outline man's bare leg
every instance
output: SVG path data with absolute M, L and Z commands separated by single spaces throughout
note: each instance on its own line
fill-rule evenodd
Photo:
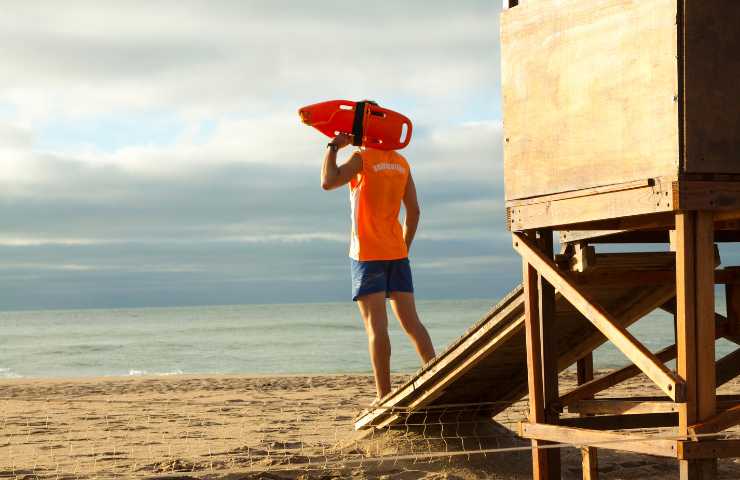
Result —
M 363 320 L 368 338 L 368 346 L 375 379 L 378 400 L 390 392 L 390 364 L 391 346 L 388 331 L 388 322 L 385 301 L 385 291 L 366 295 L 356 299 Z
M 421 322 L 416 311 L 414 293 L 394 291 L 396 292 L 390 292 L 391 306 L 399 322 L 404 330 L 411 340 L 417 352 L 423 363 L 426 363 L 435 357 L 434 348 L 427 330 Z

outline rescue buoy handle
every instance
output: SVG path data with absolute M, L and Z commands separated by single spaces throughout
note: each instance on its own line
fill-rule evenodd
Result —
M 364 117 L 366 102 L 364 101 L 360 101 L 355 104 L 355 109 L 352 130 L 353 139 L 352 140 L 352 144 L 355 146 L 361 146 L 363 141 L 363 135 Z

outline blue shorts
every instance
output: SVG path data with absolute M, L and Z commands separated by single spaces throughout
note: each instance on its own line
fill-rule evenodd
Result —
M 386 298 L 390 292 L 395 291 L 414 293 L 409 258 L 394 260 L 358 261 L 351 258 L 352 292 L 353 301 L 357 301 L 359 297 L 369 294 L 380 292 L 386 292 Z

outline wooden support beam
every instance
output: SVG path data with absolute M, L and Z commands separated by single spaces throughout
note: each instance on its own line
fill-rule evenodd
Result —
M 596 448 L 597 447 L 584 446 L 580 447 L 582 459 L 582 480 L 598 480 L 599 476 L 598 471 L 598 452 Z
M 560 240 L 561 244 L 582 241 L 587 241 L 592 244 L 613 243 L 669 243 L 668 232 L 665 228 L 658 230 L 596 230 L 592 231 L 586 230 L 565 230 L 560 232 Z
M 604 187 L 597 187 L 524 199 L 508 200 L 506 204 L 508 224 L 510 231 L 520 231 L 542 228 L 552 228 L 570 232 L 603 230 L 615 235 L 618 231 L 672 229 L 675 224 L 675 213 L 679 211 L 702 210 L 714 210 L 714 221 L 724 223 L 740 219 L 740 211 L 737 207 L 738 182 L 699 182 L 677 181 L 665 176 L 645 182 L 639 181 Z M 720 207 L 716 197 L 711 200 L 687 201 L 691 197 L 705 197 L 710 190 L 716 195 L 724 196 L 722 201 L 731 200 L 735 205 L 724 205 Z M 588 235 L 570 235 L 569 241 L 575 239 L 582 240 L 587 239 Z M 608 212 L 612 218 L 604 219 L 604 212 Z M 733 241 L 732 236 L 726 240 Z
M 698 403 L 697 412 L 698 420 L 705 420 L 712 417 L 716 413 L 715 330 L 714 266 L 712 260 L 716 259 L 716 247 L 714 243 L 713 217 L 711 212 L 696 212 L 696 253 L 695 257 L 696 265 L 696 303 L 697 313 L 696 317 L 697 367 L 697 399 Z
M 714 266 L 710 259 L 715 259 L 717 255 L 714 240 L 714 223 L 712 211 L 698 211 L 696 215 L 695 271 L 696 279 L 696 317 L 697 393 L 697 421 L 704 422 L 711 422 L 717 411 L 716 398 L 715 317 Z M 697 468 L 701 473 L 703 480 L 716 479 L 718 466 L 716 458 L 712 459 L 699 460 Z M 715 420 L 715 426 L 721 424 L 724 420 Z M 708 200 L 710 204 L 716 200 Z M 724 419 L 725 423 L 730 420 Z
M 675 212 L 666 212 L 647 215 L 641 215 L 634 217 L 626 217 L 563 225 L 569 232 L 591 232 L 606 231 L 612 234 L 619 231 L 630 232 L 653 230 L 670 230 L 675 228 Z M 726 232 L 718 232 L 716 241 L 723 241 L 732 242 L 737 240 L 737 233 L 731 230 L 737 230 L 737 226 L 732 224 L 740 219 L 740 210 L 714 211 L 715 230 L 730 230 Z M 589 240 L 590 235 L 586 234 L 571 235 L 568 241 Z M 636 238 L 635 242 L 644 243 L 640 240 L 650 240 L 644 238 Z M 597 240 L 591 243 L 599 243 Z
M 715 367 L 716 371 L 716 387 L 719 387 L 740 375 L 740 348 L 737 349 L 718 360 Z
M 610 186 L 589 188 L 575 191 L 542 196 L 529 199 L 507 200 L 508 227 L 512 232 L 543 228 L 553 228 L 558 230 L 562 227 L 575 230 L 604 230 L 643 229 L 661 227 L 667 222 L 671 222 L 672 213 L 674 209 L 672 203 L 672 191 L 674 187 L 671 178 L 631 182 Z M 604 221 L 604 212 L 608 212 L 612 218 Z
M 581 241 L 587 241 L 591 244 L 618 244 L 641 243 L 662 243 L 666 244 L 670 242 L 669 232 L 673 231 L 673 225 L 656 230 L 565 230 L 560 232 L 560 245 L 566 245 Z M 715 221 L 715 243 L 735 243 L 740 242 L 740 223 L 736 220 L 729 221 Z
M 697 459 L 711 459 L 715 462 L 717 458 L 733 458 L 740 457 L 740 440 L 735 439 L 733 440 L 707 440 L 699 442 L 691 441 L 681 441 L 677 442 L 678 457 L 680 460 Z
M 519 433 L 523 438 L 543 440 L 560 443 L 587 446 L 594 446 L 601 448 L 612 449 L 665 457 L 676 457 L 676 440 L 655 439 L 643 434 L 633 434 L 585 429 L 555 425 L 537 424 L 522 422 Z
M 574 244 L 569 247 L 573 253 L 571 257 L 563 256 L 558 257 L 558 265 L 562 268 L 567 264 L 569 270 L 576 272 L 571 275 L 574 281 L 584 284 L 613 285 L 643 285 L 651 283 L 675 283 L 675 252 L 648 252 L 606 253 L 596 254 L 586 263 L 578 261 L 579 244 Z M 740 269 L 727 269 L 714 272 L 714 283 L 735 283 L 740 282 Z M 721 263 L 719 249 L 715 247 L 715 267 Z
M 569 267 L 571 271 L 578 272 L 584 272 L 594 265 L 596 262 L 596 255 L 595 248 L 583 242 L 579 242 L 572 245 L 574 250 L 573 255 L 569 260 Z
M 635 429 L 651 428 L 674 427 L 678 425 L 678 417 L 677 413 L 664 412 L 662 413 L 640 413 L 628 415 L 616 414 L 618 415 L 609 415 L 567 418 L 561 419 L 561 425 L 565 426 L 601 430 L 612 430 Z
M 673 284 L 675 280 L 675 272 L 670 270 L 609 272 L 601 270 L 597 271 L 588 271 L 571 275 L 575 284 L 584 285 L 592 285 L 596 284 L 606 286 L 611 285 L 618 286 L 647 285 L 651 284 L 658 285 L 662 285 Z
M 677 291 L 676 306 L 676 343 L 678 348 L 677 357 L 677 372 L 685 380 L 687 387 L 685 402 L 680 404 L 679 415 L 679 434 L 688 436 L 688 429 L 691 424 L 695 423 L 697 418 L 696 405 L 696 345 L 694 341 L 696 332 L 695 247 L 695 214 L 690 212 L 676 214 L 676 286 Z M 680 480 L 693 480 L 700 477 L 695 464 L 686 460 L 679 460 Z
M 513 245 L 523 258 L 554 286 L 574 307 L 598 328 L 601 332 L 607 338 L 665 392 L 668 396 L 677 401 L 681 401 L 683 397 L 683 382 L 669 369 L 664 365 L 625 328 L 621 325 L 605 310 L 594 300 L 582 292 L 573 282 L 558 271 L 553 261 L 539 252 L 532 242 L 521 234 L 514 233 Z
M 640 374 L 641 370 L 633 364 L 622 368 L 578 386 L 560 397 L 560 403 L 568 406 L 580 400 L 589 398 L 598 393 Z M 672 345 L 663 349 L 655 354 L 656 358 L 664 363 L 676 358 L 676 346 Z
M 640 215 L 632 217 L 625 217 L 568 224 L 562 226 L 572 232 L 581 231 L 591 232 L 606 231 L 612 234 L 618 231 L 670 230 L 675 228 L 675 212 L 666 212 L 647 215 Z M 728 211 L 714 211 L 714 218 L 716 229 L 737 229 L 730 223 L 740 220 L 740 210 L 730 210 Z M 719 241 L 733 241 L 732 232 L 728 232 L 729 238 L 725 239 L 723 232 L 717 235 Z M 567 241 L 576 240 L 588 240 L 590 235 L 574 235 Z
M 721 336 L 730 341 L 738 345 L 740 345 L 740 335 L 736 335 L 724 334 L 724 332 Z
M 734 221 L 740 219 L 740 209 L 735 209 L 733 210 L 723 210 L 714 212 L 714 222 L 725 222 Z
M 736 337 L 740 337 L 740 284 L 727 284 L 725 288 L 728 326 L 728 334 Z M 740 269 L 731 269 L 734 271 L 740 270 Z
M 593 354 L 589 353 L 582 358 L 577 361 L 577 382 L 579 386 L 593 380 L 594 376 L 593 359 Z
M 586 400 L 579 400 L 572 404 L 568 405 L 568 413 L 572 413 L 596 415 L 626 415 L 652 413 L 677 413 L 679 409 L 677 404 L 668 400 L 646 400 L 624 399 L 588 399 Z
M 642 413 L 674 413 L 679 411 L 679 405 L 671 401 L 665 397 L 632 397 L 628 398 L 606 398 L 579 400 L 574 403 L 567 406 L 568 413 L 584 415 L 626 415 Z M 740 405 L 740 396 L 736 395 L 726 395 L 717 397 L 718 410 L 725 410 Z
M 617 285 L 621 286 L 655 284 L 674 284 L 676 279 L 675 274 L 675 269 L 667 270 L 638 271 L 611 272 L 602 270 L 588 271 L 571 275 L 575 283 L 586 285 L 590 284 L 609 285 Z M 719 269 L 714 271 L 714 284 L 740 284 L 740 272 L 736 269 Z
M 714 316 L 715 320 L 715 339 L 724 338 L 740 345 L 740 336 L 732 335 L 727 318 L 720 314 L 715 312 Z M 668 302 L 661 306 L 661 309 L 676 316 L 676 304 L 675 299 Z
M 525 339 L 527 358 L 527 371 L 529 402 L 529 421 L 537 424 L 545 422 L 545 412 L 542 385 L 542 364 L 541 353 L 538 281 L 537 271 L 524 259 L 523 264 L 523 276 L 525 319 Z M 541 442 L 536 439 L 532 439 L 533 479 L 538 480 L 549 480 L 548 458 L 545 450 L 540 448 Z
M 713 263 L 707 260 L 714 257 L 713 228 L 712 214 L 708 212 L 678 212 L 676 216 L 676 301 L 677 371 L 686 384 L 686 397 L 679 410 L 679 434 L 689 436 L 689 426 L 712 417 L 716 409 L 715 400 L 716 378 L 714 360 L 715 321 L 714 302 Z M 710 479 L 715 478 L 716 460 L 680 460 L 679 466 L 681 480 Z
M 733 213 L 740 207 L 740 184 L 736 181 L 710 181 L 684 180 L 676 183 L 674 190 L 674 206 L 678 209 L 686 211 L 700 211 L 721 210 Z
M 598 480 L 598 455 L 596 447 L 581 446 L 582 470 L 582 480 Z M 593 354 L 591 352 L 577 361 L 577 380 L 579 386 L 592 380 L 594 376 L 593 359 Z M 581 417 L 587 416 L 582 414 Z
M 559 419 L 559 410 L 557 406 L 559 401 L 558 368 L 558 333 L 555 314 L 555 289 L 543 276 L 538 274 L 538 280 L 540 343 L 541 350 L 543 402 L 545 417 L 545 423 L 552 424 L 557 424 Z M 548 474 L 549 479 L 561 478 L 561 454 L 560 449 L 546 449 Z M 537 244 L 541 253 L 548 258 L 553 259 L 553 233 L 550 229 L 537 230 Z
M 591 271 L 596 271 L 600 270 L 613 272 L 617 270 L 635 271 L 641 273 L 647 271 L 668 271 L 675 268 L 675 252 L 621 252 L 619 253 L 601 253 L 595 254 L 586 268 Z M 576 248 L 574 245 L 574 253 Z
M 740 424 L 740 405 L 736 405 L 702 422 L 689 427 L 689 435 L 692 437 L 705 434 L 717 433 L 737 425 Z

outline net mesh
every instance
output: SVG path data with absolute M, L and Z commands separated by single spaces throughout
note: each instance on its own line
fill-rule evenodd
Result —
M 352 429 L 354 408 L 330 402 L 319 406 L 268 400 L 235 400 L 224 403 L 169 400 L 131 400 L 9 399 L 1 400 L 0 478 L 77 478 L 132 477 L 156 474 L 195 473 L 225 474 L 231 472 L 261 475 L 276 471 L 289 478 L 312 472 L 335 472 L 339 475 L 370 469 L 374 472 L 423 471 L 421 463 L 430 467 L 459 459 L 469 461 L 475 456 L 486 457 L 499 451 L 528 461 L 527 445 L 512 433 L 527 407 L 524 403 L 501 414 L 493 421 L 485 417 L 486 405 L 460 405 L 429 409 L 411 413 L 399 410 L 400 421 L 392 427 L 370 431 L 361 438 Z
M 518 422 L 525 420 L 528 409 L 526 401 L 516 402 L 491 419 L 492 403 L 435 406 L 414 411 L 394 410 L 398 423 L 384 429 L 371 429 L 360 438 L 352 428 L 354 416 L 362 409 L 365 397 L 347 395 L 348 383 L 336 378 L 312 390 L 312 385 L 288 382 L 275 390 L 266 379 L 260 388 L 243 389 L 229 381 L 211 383 L 206 390 L 193 389 L 195 379 L 172 382 L 139 381 L 139 390 L 124 382 L 96 386 L 29 384 L 22 389 L 4 388 L 6 395 L 0 398 L 0 478 L 24 479 L 59 478 L 253 478 L 276 479 L 299 478 L 476 478 L 531 479 L 531 443 L 516 436 Z M 675 460 L 598 450 L 601 478 L 675 478 Z M 580 478 L 580 452 L 577 445 L 552 445 L 547 448 L 562 448 L 564 478 Z M 732 459 L 720 461 L 720 478 L 739 478 L 737 464 Z M 643 431 L 659 438 L 676 438 L 674 430 Z M 728 431 L 721 438 L 740 438 L 738 434 Z M 219 387 L 228 385 L 227 394 L 219 393 Z M 365 389 L 372 380 L 361 381 Z

